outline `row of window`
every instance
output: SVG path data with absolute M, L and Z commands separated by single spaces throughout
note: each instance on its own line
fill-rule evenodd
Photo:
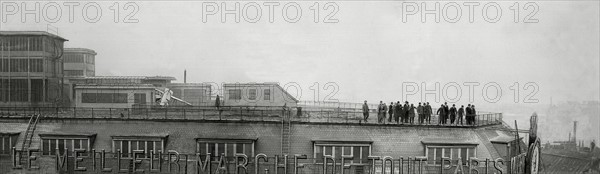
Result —
M 0 79 L 0 102 L 29 102 L 31 96 L 31 102 L 39 102 L 43 101 L 43 97 L 44 93 L 48 94 L 47 92 L 49 87 L 47 84 L 45 89 L 44 86 L 44 79 L 29 79 L 31 80 L 25 79 Z
M 54 40 L 51 40 L 46 37 L 38 36 L 25 37 L 19 36 L 13 37 L 1 37 L 0 41 L 0 51 L 42 51 L 55 52 L 54 48 L 58 48 L 62 49 L 63 47 L 62 42 L 54 42 Z
M 41 150 L 43 155 L 55 155 L 57 151 L 56 152 L 57 149 L 60 155 L 61 153 L 61 155 L 65 153 L 65 148 L 68 149 L 68 153 L 71 153 L 73 149 L 81 149 L 90 150 L 90 143 L 89 139 L 85 138 L 62 138 L 60 139 L 42 139 L 42 148 Z
M 242 98 L 242 90 L 240 89 L 229 89 L 228 92 L 230 101 L 231 100 L 241 100 Z M 248 99 L 251 100 L 257 100 L 257 89 L 248 89 Z M 271 98 L 271 90 L 269 89 L 263 89 L 263 94 L 262 96 L 263 100 L 270 100 Z
M 371 153 L 370 144 L 330 144 L 328 145 L 315 145 L 315 150 L 314 155 L 318 163 L 323 163 L 323 155 L 328 155 L 333 157 L 336 159 L 341 159 L 342 155 L 347 156 L 351 156 L 352 158 L 348 160 L 351 163 L 368 163 L 368 157 Z
M 352 157 L 347 161 L 350 163 L 368 163 L 368 158 L 371 154 L 371 143 L 350 143 L 339 142 L 326 144 L 315 143 L 313 148 L 314 152 L 313 156 L 316 163 L 323 163 L 323 155 L 331 156 L 336 159 L 341 159 L 342 155 Z M 244 154 L 250 157 L 255 156 L 255 144 L 256 140 L 239 140 L 217 139 L 196 139 L 196 152 L 202 154 L 210 153 L 213 160 L 218 160 L 218 157 L 223 154 L 228 157 L 236 156 L 234 154 Z M 137 158 L 148 158 L 152 151 L 156 153 L 160 151 L 164 153 L 165 146 L 166 142 L 164 137 L 148 138 L 125 138 L 113 137 L 112 146 L 112 152 L 120 151 L 123 158 L 131 158 L 133 150 L 142 150 L 143 154 L 137 154 Z M 69 138 L 53 138 L 42 137 L 42 147 L 41 151 L 43 155 L 54 155 L 57 153 L 64 154 L 67 148 L 67 155 L 72 155 L 73 149 L 80 149 L 91 150 L 92 143 L 89 137 Z M 476 146 L 449 146 L 427 145 L 425 155 L 429 159 L 439 159 L 443 156 L 452 160 L 462 159 L 463 164 L 466 164 L 466 160 L 476 156 Z M 16 136 L 0 136 L 1 154 L 9 154 L 11 147 L 16 144 Z M 440 160 L 428 160 L 427 164 L 436 165 L 440 165 Z
M 449 158 L 453 160 L 457 160 L 460 156 L 463 164 L 466 164 L 468 158 L 477 156 L 476 155 L 476 153 L 475 146 L 456 146 L 452 147 L 446 146 L 428 146 L 426 152 L 428 160 L 429 159 L 439 159 L 440 157 Z M 431 160 L 427 162 L 430 164 L 440 164 L 440 161 L 435 160 Z
M 173 92 L 173 96 L 177 97 L 188 102 L 189 102 L 194 105 L 197 105 L 201 103 L 206 100 L 207 100 L 211 99 L 207 97 L 209 95 L 205 89 L 200 89 L 196 88 L 194 89 L 171 89 Z
M 84 76 L 84 73 L 87 76 L 95 76 L 95 71 L 93 70 L 88 69 L 88 70 L 84 72 L 83 70 L 64 70 L 64 75 L 67 76 Z
M 0 72 L 44 72 L 44 59 L 40 58 L 31 58 L 29 59 L 25 58 L 21 58 L 17 59 L 13 58 L 11 59 L 0 59 Z
M 128 94 L 126 93 L 82 93 L 82 103 L 128 103 Z M 147 103 L 146 94 L 144 93 L 135 93 L 133 97 L 134 97 L 134 103 L 139 104 L 145 104 Z
M 127 98 L 128 94 L 126 93 L 82 93 L 81 103 L 127 103 Z
M 153 152 L 164 151 L 162 147 L 164 147 L 164 141 L 146 140 L 114 140 L 113 142 L 113 146 L 114 152 L 120 151 L 122 153 L 122 157 L 126 158 L 130 157 L 134 157 L 131 155 L 134 150 L 142 150 L 145 152 L 144 153 L 136 156 L 139 158 L 146 158 L 150 157 L 150 153 Z
M 67 76 L 82 76 L 84 75 L 84 71 L 82 70 L 64 70 L 64 75 Z
M 65 63 L 84 63 L 84 62 L 88 64 L 95 64 L 95 58 L 93 55 L 81 54 L 65 54 L 62 56 L 64 64 Z

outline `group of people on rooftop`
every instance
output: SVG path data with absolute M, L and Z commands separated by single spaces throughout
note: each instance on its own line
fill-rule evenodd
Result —
M 396 103 L 392 102 L 388 106 L 381 101 L 377 108 L 378 123 L 385 124 L 387 119 L 387 123 L 408 124 L 415 124 L 415 116 L 418 120 L 418 124 L 431 124 L 431 116 L 434 114 L 438 115 L 438 125 L 444 124 L 448 124 L 448 119 L 450 120 L 450 124 L 459 124 L 463 125 L 463 117 L 464 117 L 467 125 L 474 125 L 476 113 L 475 106 L 470 104 L 465 108 L 464 105 L 457 109 L 454 103 L 450 108 L 446 102 L 437 109 L 436 113 L 433 112 L 431 105 L 427 102 L 423 103 L 419 102 L 417 107 L 407 101 L 406 100 L 403 106 L 398 100 Z M 368 122 L 370 110 L 366 100 L 365 100 L 362 107 L 364 122 Z

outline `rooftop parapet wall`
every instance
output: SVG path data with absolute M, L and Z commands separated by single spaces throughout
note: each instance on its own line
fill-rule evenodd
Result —
M 401 124 L 395 123 L 393 118 L 391 123 L 386 118 L 384 123 L 377 123 L 377 113 L 371 112 L 365 124 L 363 117 L 363 113 L 358 111 L 354 111 L 331 109 L 323 109 L 319 110 L 313 109 L 306 111 L 296 107 L 291 107 L 241 106 L 226 106 L 218 108 L 214 107 L 168 107 L 146 106 L 140 106 L 135 108 L 95 108 L 73 107 L 0 107 L 0 117 L 16 118 L 23 117 L 28 118 L 30 115 L 40 113 L 44 115 L 44 119 L 115 119 L 138 120 L 145 120 L 202 121 L 264 121 L 281 122 L 283 115 L 289 115 L 292 122 L 297 123 L 345 124 L 377 125 L 396 126 L 401 126 L 405 125 L 434 127 L 438 126 L 445 127 L 473 127 L 502 124 L 502 113 L 490 113 L 478 114 L 475 118 L 475 124 L 471 125 L 461 124 L 445 124 L 438 124 L 438 115 L 431 115 L 431 121 L 420 125 L 416 117 L 414 124 L 407 123 Z

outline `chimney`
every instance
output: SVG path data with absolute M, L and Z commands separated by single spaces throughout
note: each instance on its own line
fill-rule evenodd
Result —
M 573 141 L 577 142 L 575 141 L 577 141 L 576 136 L 577 125 L 577 121 L 574 121 L 573 134 Z
M 187 83 L 187 70 L 184 69 L 184 84 Z

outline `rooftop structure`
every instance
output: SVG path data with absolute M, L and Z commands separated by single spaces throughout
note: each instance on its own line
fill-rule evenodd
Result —
M 223 98 L 225 106 L 289 106 L 297 106 L 298 101 L 295 97 L 291 95 L 277 83 L 230 83 L 223 85 L 223 90 L 224 96 Z
M 67 40 L 59 36 L 47 32 L 39 31 L 0 31 L 0 106 L 68 106 L 68 101 L 63 100 L 64 96 L 63 65 L 62 61 L 63 49 L 63 43 Z
M 78 77 L 91 76 L 95 76 L 95 56 L 98 54 L 93 50 L 85 48 L 66 48 L 63 55 L 64 71 L 65 77 Z

